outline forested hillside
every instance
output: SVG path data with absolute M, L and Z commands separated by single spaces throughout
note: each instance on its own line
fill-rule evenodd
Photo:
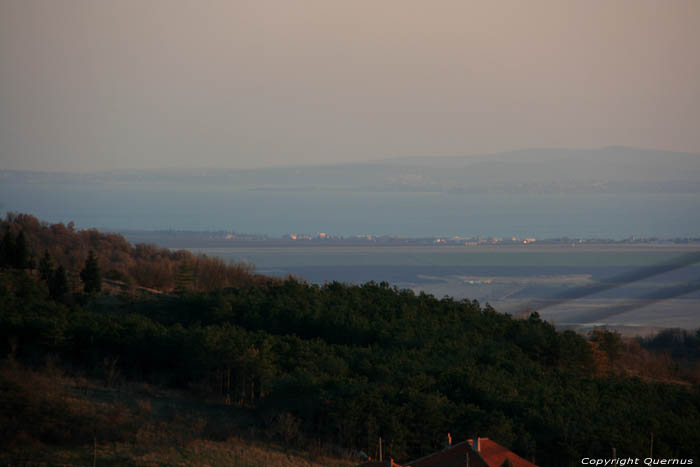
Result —
M 130 285 L 135 285 L 167 291 L 173 291 L 179 287 L 192 291 L 213 291 L 228 286 L 245 284 L 265 278 L 253 274 L 250 265 L 240 264 L 227 264 L 218 258 L 195 255 L 185 250 L 173 251 L 150 244 L 131 245 L 121 235 L 101 233 L 93 229 L 76 231 L 73 224 L 47 224 L 30 215 L 9 213 L 0 226 L 3 243 L 2 249 L 12 249 L 18 235 L 22 236 L 26 251 L 26 267 L 31 264 L 38 267 L 42 258 L 48 254 L 54 266 L 64 266 L 70 278 L 77 280 L 78 271 L 82 268 L 90 250 L 97 252 L 98 265 L 105 278 L 124 282 Z
M 663 350 L 663 340 L 624 342 L 616 334 L 598 330 L 589 340 L 571 331 L 560 332 L 535 314 L 519 320 L 476 302 L 437 298 L 374 283 L 355 286 L 333 283 L 318 287 L 293 279 L 275 281 L 211 259 L 147 246 L 130 246 L 119 236 L 42 224 L 31 216 L 11 215 L 1 224 L 3 268 L 0 285 L 0 351 L 3 359 L 40 369 L 49 358 L 70 373 L 103 378 L 107 386 L 134 381 L 183 390 L 203 400 L 214 401 L 218 411 L 247 410 L 251 415 L 251 426 L 259 433 L 273 433 L 285 445 L 327 444 L 375 455 L 379 436 L 384 440 L 384 452 L 401 463 L 439 449 L 447 431 L 456 439 L 485 435 L 542 465 L 566 465 L 586 456 L 609 456 L 615 447 L 618 457 L 640 457 L 649 452 L 649 433 L 654 432 L 654 456 L 700 459 L 700 391 L 690 376 L 675 385 L 650 379 L 641 369 L 644 364 L 660 362 L 641 345 Z M 0 388 L 8 407 L 0 413 L 3 449 L 19 449 L 28 442 L 63 442 L 32 429 L 34 413 L 12 405 L 6 381 Z M 60 264 L 67 277 L 79 278 L 92 249 L 102 275 L 174 293 L 159 295 L 138 294 L 138 289 L 88 291 L 78 278 L 59 295 L 50 286 Z M 686 370 L 696 363 L 698 338 L 689 335 L 683 356 Z M 688 376 L 669 355 L 668 367 L 656 374 Z M 77 433 L 75 444 L 94 442 L 89 434 Z M 202 272 L 216 267 L 219 273 L 208 277 Z M 648 357 L 632 365 L 633 355 Z

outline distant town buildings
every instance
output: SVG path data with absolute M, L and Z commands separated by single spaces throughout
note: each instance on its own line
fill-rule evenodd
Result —
M 327 240 L 337 238 L 322 232 L 315 235 L 294 233 L 296 234 L 288 234 L 283 236 L 282 239 L 298 241 L 303 240 L 309 241 L 312 240 Z
M 667 244 L 700 244 L 700 238 L 665 238 L 651 237 L 647 238 L 633 237 L 622 239 L 588 238 L 571 238 L 566 236 L 546 239 L 532 237 L 466 236 L 439 236 L 410 238 L 394 235 L 357 234 L 346 237 L 325 232 L 309 233 L 290 233 L 277 237 L 273 237 L 263 234 L 249 234 L 232 231 L 170 231 L 121 231 L 125 236 L 138 242 L 151 242 L 156 238 L 160 241 L 192 241 L 206 241 L 208 245 L 218 241 L 224 242 L 228 245 L 232 243 L 271 244 L 285 245 L 294 242 L 322 242 L 326 244 L 349 245 L 405 245 L 428 246 L 454 246 L 467 247 L 532 245 L 559 245 L 573 247 L 584 245 Z

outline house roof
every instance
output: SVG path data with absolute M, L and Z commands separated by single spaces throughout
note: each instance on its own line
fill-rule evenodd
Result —
M 536 465 L 517 455 L 506 448 L 488 438 L 479 438 L 479 454 L 486 462 L 490 466 L 500 467 L 506 459 L 509 459 L 513 467 L 536 467 Z M 473 440 L 469 439 L 468 442 L 471 448 Z
M 506 448 L 487 438 L 479 438 L 479 453 L 475 452 L 472 448 L 472 440 L 461 442 L 443 450 L 413 461 L 406 464 L 406 467 L 465 467 L 467 464 L 467 454 L 469 457 L 469 467 L 500 467 L 508 458 L 514 467 L 536 467 L 536 465 L 511 452 Z
M 488 467 L 489 465 L 476 453 L 472 450 L 470 444 L 465 441 L 445 449 L 408 463 L 406 467 L 465 467 L 469 455 L 469 467 Z

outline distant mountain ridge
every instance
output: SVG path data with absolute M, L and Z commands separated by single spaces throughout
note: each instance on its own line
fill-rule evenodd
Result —
M 41 172 L 0 170 L 0 183 L 141 184 L 177 184 L 186 187 L 195 187 L 201 184 L 236 190 L 338 190 L 485 193 L 615 193 L 619 192 L 670 193 L 700 193 L 700 154 L 640 149 L 625 147 L 607 147 L 595 149 L 561 149 L 553 148 L 529 149 L 493 154 L 470 156 L 410 157 L 363 163 L 253 169 L 185 169 L 113 170 L 87 173 Z

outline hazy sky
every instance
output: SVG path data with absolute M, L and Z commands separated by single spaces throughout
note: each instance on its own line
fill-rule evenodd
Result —
M 160 167 L 255 167 L 368 160 L 400 156 L 458 155 L 545 146 L 576 147 L 623 145 L 700 152 L 700 0 L 516 0 L 512 1 L 314 0 L 187 1 L 165 0 L 0 0 L 0 169 L 76 170 Z

